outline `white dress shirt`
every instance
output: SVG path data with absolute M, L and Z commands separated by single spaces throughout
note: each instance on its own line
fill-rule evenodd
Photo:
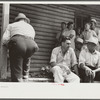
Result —
M 29 24 L 23 21 L 17 21 L 19 22 L 15 22 L 13 23 L 8 25 L 3 35 L 2 42 L 3 44 L 7 44 L 11 37 L 17 34 L 26 36 L 30 37 L 34 39 L 35 35 L 35 31 L 33 27 Z
M 84 30 L 82 33 L 82 39 L 84 39 L 84 41 L 89 40 L 89 39 L 91 36 L 96 37 L 97 37 L 96 32 L 92 30 L 87 30 L 89 31 Z
M 100 67 L 100 51 L 99 53 L 96 49 L 95 52 L 91 53 L 89 51 L 87 47 L 86 47 L 83 49 L 82 50 L 80 53 L 79 58 L 79 64 L 83 63 L 84 65 L 88 65 L 94 67 L 98 67 L 96 68 Z
M 70 47 L 69 49 L 63 57 L 61 46 L 54 48 L 51 55 L 51 59 L 50 62 L 54 62 L 57 63 L 58 66 L 59 64 L 68 66 L 70 68 L 74 66 L 76 63 L 77 65 L 77 61 L 75 53 L 73 49 L 73 48 Z

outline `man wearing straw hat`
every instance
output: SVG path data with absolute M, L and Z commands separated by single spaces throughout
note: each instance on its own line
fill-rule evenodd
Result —
M 99 53 L 96 49 L 96 45 L 98 44 L 98 40 L 97 37 L 93 37 L 93 36 L 88 40 L 87 41 L 87 48 L 82 49 L 82 50 L 79 56 L 79 64 L 81 71 L 80 73 L 82 74 L 80 75 L 84 83 L 85 82 L 93 82 L 95 80 L 99 80 L 100 82 L 100 51 Z
M 38 50 L 38 46 L 35 42 L 34 39 L 35 35 L 35 31 L 33 27 L 30 24 L 30 19 L 26 17 L 23 13 L 19 13 L 17 17 L 15 18 L 15 22 L 13 23 L 8 25 L 5 32 L 4 32 L 2 40 L 2 45 L 8 47 L 9 51 L 10 60 L 11 76 L 11 81 L 14 82 L 22 82 L 24 77 L 24 79 L 25 79 L 29 78 L 28 77 L 30 66 L 30 58 L 34 53 L 35 52 Z

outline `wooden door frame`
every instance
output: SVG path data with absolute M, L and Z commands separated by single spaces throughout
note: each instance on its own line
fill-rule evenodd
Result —
M 1 49 L 0 52 L 0 78 L 2 79 L 6 79 L 7 77 L 7 48 L 2 45 L 2 40 L 1 40 L 3 35 L 4 32 L 6 28 L 9 23 L 9 16 L 10 8 L 10 4 L 8 3 L 4 3 L 2 6 L 2 19 L 1 32 L 1 37 L 0 41 L 1 41 L 0 49 Z

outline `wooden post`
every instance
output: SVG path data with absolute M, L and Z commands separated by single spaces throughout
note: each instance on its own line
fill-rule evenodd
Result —
M 7 77 L 7 48 L 1 45 L 0 59 L 0 78 L 2 79 L 6 79 Z M 9 23 L 9 4 L 7 3 L 8 4 L 3 4 L 2 17 L 2 23 L 1 34 L 1 38 L 6 28 Z M 1 42 L 1 44 L 2 44 L 2 43 Z

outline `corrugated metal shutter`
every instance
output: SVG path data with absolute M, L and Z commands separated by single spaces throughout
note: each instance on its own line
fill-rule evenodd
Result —
M 11 6 L 10 15 L 10 22 L 12 22 L 15 17 L 18 13 L 22 12 L 22 13 L 26 14 L 26 16 L 30 18 L 31 22 L 31 24 L 34 28 L 36 32 L 36 36 L 35 40 L 39 46 L 40 48 L 41 49 L 32 56 L 31 67 L 31 71 L 39 71 L 40 68 L 44 65 L 49 63 L 50 59 L 51 52 L 54 47 L 55 43 L 55 38 L 57 33 L 60 32 L 60 23 L 63 21 L 67 22 L 69 21 L 73 21 L 74 19 L 74 14 L 73 10 L 71 10 L 64 8 L 59 5 L 41 5 L 37 4 L 39 5 L 33 4 L 21 5 L 17 4 L 19 5 L 12 4 Z

